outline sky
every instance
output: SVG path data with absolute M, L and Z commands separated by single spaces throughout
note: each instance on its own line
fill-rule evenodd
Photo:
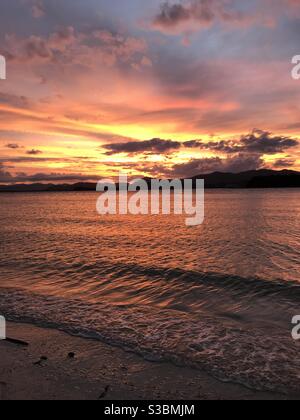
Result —
M 238 172 L 263 168 L 300 170 L 300 81 L 291 77 L 292 57 L 300 54 L 300 0 L 2 0 L 0 18 L 0 53 L 7 61 L 7 80 L 0 80 L 0 183 L 38 182 L 71 182 L 97 180 L 103 177 L 115 177 L 120 172 L 133 176 L 186 177 L 215 171 Z

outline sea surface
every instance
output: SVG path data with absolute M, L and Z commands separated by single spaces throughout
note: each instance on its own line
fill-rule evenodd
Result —
M 288 392 L 300 390 L 300 342 L 292 339 L 292 318 L 300 313 L 300 190 L 208 190 L 205 194 L 205 223 L 197 227 L 187 227 L 183 216 L 99 216 L 96 211 L 97 193 L 86 192 L 66 193 L 0 194 L 0 314 L 12 319 L 60 329 L 79 336 L 97 339 L 136 353 L 149 360 L 164 361 L 204 370 L 223 381 L 236 382 L 255 389 Z

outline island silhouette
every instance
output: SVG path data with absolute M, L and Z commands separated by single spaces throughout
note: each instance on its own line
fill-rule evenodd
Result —
M 215 172 L 208 174 L 202 174 L 192 177 L 195 186 L 197 179 L 204 179 L 206 189 L 210 189 L 227 188 L 231 189 L 260 188 L 300 188 L 300 172 L 289 170 L 276 171 L 274 170 L 262 169 L 260 170 L 247 171 L 238 173 L 231 173 Z M 15 192 L 61 192 L 84 191 L 96 191 L 97 182 L 80 182 L 69 184 L 46 184 L 40 183 L 0 185 L 0 193 Z M 151 185 L 151 178 L 143 178 Z

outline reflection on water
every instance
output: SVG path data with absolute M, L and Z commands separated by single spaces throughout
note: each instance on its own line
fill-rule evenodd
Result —
M 221 190 L 206 192 L 205 221 L 203 225 L 190 228 L 185 226 L 184 216 L 99 216 L 96 211 L 97 193 L 80 193 L 2 194 L 0 207 L 1 229 L 0 279 L 2 288 L 0 307 L 15 317 L 24 315 L 37 322 L 49 322 L 74 332 L 96 336 L 149 355 L 201 366 L 211 371 L 213 366 L 219 367 L 214 375 L 259 387 L 299 386 L 296 372 L 299 367 L 293 356 L 299 349 L 298 343 L 291 341 L 290 320 L 300 309 L 300 209 L 299 190 Z M 271 365 L 269 346 L 273 348 L 272 360 L 282 365 L 277 368 Z M 241 368 L 234 367 L 231 362 L 233 347 L 236 351 L 235 360 Z M 247 360 L 245 351 L 251 348 L 251 356 Z M 276 371 L 285 366 L 284 374 Z M 53 307 L 60 308 L 54 314 Z M 258 376 L 257 365 L 261 372 Z

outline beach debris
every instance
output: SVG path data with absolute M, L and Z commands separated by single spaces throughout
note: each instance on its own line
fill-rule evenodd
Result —
M 69 352 L 68 355 L 69 360 L 70 359 L 74 359 L 76 355 L 75 354 L 74 352 Z
M 107 385 L 104 390 L 102 394 L 99 396 L 98 400 L 100 400 L 104 398 L 105 398 L 108 393 L 110 389 L 110 387 L 111 386 Z
M 4 340 L 12 344 L 14 344 L 22 346 L 27 346 L 25 347 L 29 346 L 29 343 L 25 342 L 26 341 L 10 338 L 8 337 Z
M 34 363 L 32 363 L 36 366 L 40 366 L 44 363 L 42 362 L 45 362 L 49 359 L 45 356 L 41 356 L 39 361 L 38 361 Z

